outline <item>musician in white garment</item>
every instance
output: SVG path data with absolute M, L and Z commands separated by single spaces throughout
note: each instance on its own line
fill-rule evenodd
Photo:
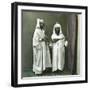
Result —
M 42 74 L 42 73 L 47 67 L 51 67 L 51 62 L 49 49 L 45 40 L 46 40 L 45 37 L 45 33 L 44 26 L 45 24 L 43 19 L 38 18 L 37 21 L 37 23 L 35 31 L 33 37 L 33 72 L 35 72 L 35 74 Z
M 56 23 L 53 28 L 53 33 L 51 37 L 51 38 L 53 42 L 53 51 L 52 49 L 53 53 L 52 57 L 53 55 L 52 59 L 53 57 L 52 64 L 52 70 L 53 72 L 58 70 L 63 71 L 65 62 L 65 46 L 69 45 L 68 44 L 68 43 L 69 42 L 65 41 L 65 37 L 62 31 L 61 25 L 58 23 Z

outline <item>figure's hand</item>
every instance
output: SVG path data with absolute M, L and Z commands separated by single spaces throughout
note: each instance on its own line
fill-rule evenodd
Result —
M 43 39 L 39 39 L 40 42 L 45 41 L 44 37 Z
M 67 48 L 68 44 L 68 41 L 65 41 L 65 45 Z

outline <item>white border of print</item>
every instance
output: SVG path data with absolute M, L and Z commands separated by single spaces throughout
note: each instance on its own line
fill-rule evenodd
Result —
M 76 9 L 60 8 L 45 7 L 43 6 L 44 7 L 29 6 L 24 6 L 20 5 L 19 7 L 18 5 L 18 84 L 25 84 L 40 83 L 55 82 L 71 81 L 85 80 L 85 10 L 81 9 Z M 80 28 L 80 74 L 78 75 L 65 75 L 61 76 L 63 75 L 57 76 L 50 76 L 34 77 L 26 77 L 22 79 L 21 78 L 21 11 L 22 9 L 27 10 L 35 10 L 39 11 L 37 10 L 50 11 L 55 11 L 59 12 L 57 11 L 61 12 L 59 11 L 64 12 L 71 12 L 82 13 L 81 16 L 80 23 L 81 21 Z

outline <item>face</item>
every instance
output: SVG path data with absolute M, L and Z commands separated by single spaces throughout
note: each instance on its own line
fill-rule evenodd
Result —
M 40 24 L 40 28 L 43 29 L 44 27 L 44 23 L 42 22 L 38 23 Z
M 60 32 L 60 27 L 57 27 L 55 28 L 55 32 L 58 36 Z

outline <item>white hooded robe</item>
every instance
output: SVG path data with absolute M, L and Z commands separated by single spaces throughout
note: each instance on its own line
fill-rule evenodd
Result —
M 61 72 L 64 68 L 65 60 L 65 46 L 67 46 L 67 41 L 65 41 L 65 37 L 62 32 L 61 27 L 61 25 L 57 23 L 54 25 L 53 32 L 52 37 L 51 35 L 52 40 L 57 39 L 61 39 L 57 41 L 58 42 L 53 43 L 53 51 L 52 49 L 53 53 L 52 57 L 53 55 L 52 59 L 53 57 L 52 64 L 52 71 L 61 70 Z M 58 27 L 60 27 L 60 32 L 58 36 L 55 32 L 55 28 Z
M 44 71 L 47 67 L 51 67 L 51 63 L 50 54 L 48 46 L 45 41 L 40 41 L 45 37 L 45 33 L 44 30 L 41 30 L 39 24 L 40 21 L 42 21 L 42 19 L 37 19 L 37 23 L 35 31 L 33 37 L 33 72 L 35 72 L 35 74 L 41 74 L 43 70 Z

